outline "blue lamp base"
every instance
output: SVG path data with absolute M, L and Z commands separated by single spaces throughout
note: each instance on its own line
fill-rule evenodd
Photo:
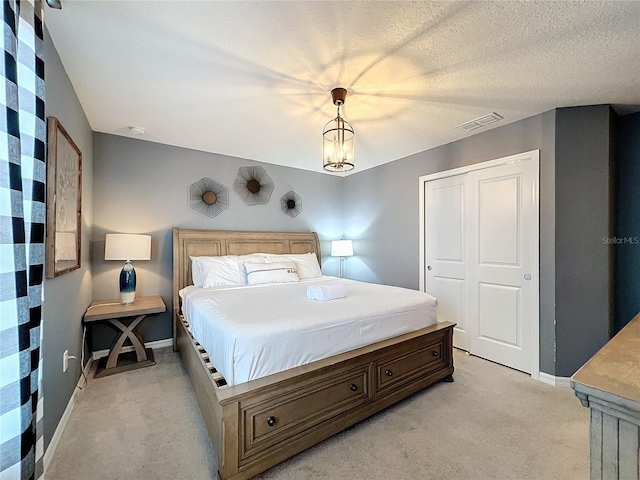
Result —
M 130 260 L 127 260 L 120 274 L 120 280 L 119 278 L 121 302 L 123 304 L 128 304 L 133 303 L 135 299 L 136 279 L 136 273 Z

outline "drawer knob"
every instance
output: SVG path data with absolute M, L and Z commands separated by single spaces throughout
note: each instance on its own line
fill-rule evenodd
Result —
M 272 427 L 276 424 L 276 418 L 273 416 L 269 416 L 267 419 L 267 424 Z
M 433 357 L 437 357 L 439 356 L 439 352 L 437 351 L 432 351 L 432 355 Z
M 387 376 L 391 377 L 393 374 L 394 373 L 390 370 L 386 370 L 385 373 Z
M 350 386 L 350 390 L 356 392 L 358 388 L 356 384 L 351 384 Z

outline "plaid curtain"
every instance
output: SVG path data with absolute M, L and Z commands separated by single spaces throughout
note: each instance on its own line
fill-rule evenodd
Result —
M 42 475 L 43 455 L 41 373 L 41 314 L 45 226 L 45 183 L 46 177 L 45 154 L 44 75 L 42 5 L 39 0 L 4 0 L 2 10 L 3 43 L 4 55 L 1 62 L 0 107 L 0 480 L 36 479 Z

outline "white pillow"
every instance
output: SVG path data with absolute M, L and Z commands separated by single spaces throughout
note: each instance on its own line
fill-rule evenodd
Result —
M 285 262 L 294 261 L 298 267 L 298 272 L 300 279 L 304 279 L 320 277 L 323 275 L 315 253 L 299 254 L 264 254 L 256 254 L 257 259 L 251 259 L 250 262 L 261 263 L 267 263 L 276 261 L 281 262 Z
M 237 256 L 221 256 L 219 257 L 199 257 L 198 261 L 203 281 L 203 287 L 230 286 L 241 285 L 245 284 L 240 267 L 240 263 Z
M 199 257 L 191 256 L 191 269 L 193 285 L 197 287 L 203 287 L 203 278 L 200 267 L 199 262 Z
M 269 261 L 278 261 L 277 259 L 267 260 L 266 261 L 266 257 L 272 254 L 254 253 L 239 256 L 238 259 L 240 267 L 240 271 L 242 278 L 243 284 L 246 285 L 248 284 L 247 280 L 246 271 L 244 264 L 245 262 L 258 263 L 265 263 Z
M 305 254 L 290 254 L 285 256 L 285 258 L 295 261 L 298 265 L 300 278 L 304 279 L 321 277 L 322 273 L 321 268 L 318 262 L 317 255 L 314 253 L 309 253 Z
M 247 274 L 247 284 L 251 285 L 269 283 L 275 283 L 296 282 L 300 280 L 296 263 L 292 261 L 288 262 L 278 262 L 262 263 L 244 262 L 244 266 Z

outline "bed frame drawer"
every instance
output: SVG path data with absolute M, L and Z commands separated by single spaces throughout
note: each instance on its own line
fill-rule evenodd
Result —
M 293 391 L 275 400 L 271 397 L 260 402 L 247 405 L 240 401 L 240 432 L 243 437 L 240 461 L 247 459 L 286 440 L 303 433 L 311 427 L 362 404 L 372 398 L 370 384 L 372 364 L 365 364 L 328 377 L 312 383 L 304 388 Z
M 375 394 L 376 396 L 413 380 L 418 377 L 428 374 L 438 369 L 444 368 L 448 363 L 448 357 L 445 345 L 445 339 L 443 338 L 426 346 L 420 345 L 399 355 L 376 362 L 376 385 Z

